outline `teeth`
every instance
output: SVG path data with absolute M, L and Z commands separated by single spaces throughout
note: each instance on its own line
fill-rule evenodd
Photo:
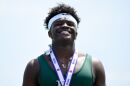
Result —
M 61 31 L 60 35 L 61 34 L 64 35 L 68 35 L 71 34 L 67 31 Z
M 65 30 L 59 29 L 58 31 L 58 28 L 56 32 L 59 33 L 63 33 L 66 34 L 64 33 L 69 34 L 72 32 L 69 30 Z
M 70 33 L 67 31 L 61 31 L 61 33 Z

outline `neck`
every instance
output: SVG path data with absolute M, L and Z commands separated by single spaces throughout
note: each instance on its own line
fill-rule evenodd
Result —
M 72 57 L 74 53 L 75 49 L 75 44 L 66 46 L 61 46 L 54 44 L 52 44 L 52 47 L 53 51 L 57 57 L 57 58 L 62 59 L 67 59 Z

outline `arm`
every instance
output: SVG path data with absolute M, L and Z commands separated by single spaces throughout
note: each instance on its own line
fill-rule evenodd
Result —
M 93 70 L 95 78 L 94 86 L 106 86 L 105 77 L 105 73 L 104 68 L 101 62 L 97 59 L 93 59 Z
M 23 85 L 21 86 L 38 86 L 38 76 L 39 68 L 39 64 L 37 59 L 34 59 L 30 61 L 27 65 L 24 73 L 23 80 Z

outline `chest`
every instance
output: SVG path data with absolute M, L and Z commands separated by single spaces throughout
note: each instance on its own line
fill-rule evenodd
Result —
M 75 68 L 74 73 L 72 77 L 72 79 L 70 85 L 71 86 L 87 86 L 85 85 L 90 86 L 92 86 L 92 79 L 93 81 L 92 77 L 91 62 L 87 60 L 87 56 L 86 58 L 82 58 L 77 60 L 77 63 Z M 58 86 L 59 82 L 59 80 L 53 66 L 53 64 L 50 64 L 52 63 L 48 61 L 48 62 L 44 60 L 43 62 L 42 60 L 42 66 L 39 67 L 41 67 L 40 70 L 39 78 L 39 82 L 41 85 L 39 86 Z
M 63 74 L 66 75 L 67 71 L 68 72 L 71 62 L 72 58 L 70 61 L 68 61 L 65 59 L 64 59 L 60 61 L 58 59 L 58 65 L 60 66 L 60 70 L 61 69 Z M 85 58 L 87 57 L 83 56 L 79 56 L 77 60 L 77 62 L 74 69 L 74 73 L 78 72 L 82 67 L 85 61 Z M 51 60 L 52 59 L 47 58 L 49 59 L 46 59 L 47 64 L 48 64 L 53 71 L 55 71 L 55 69 L 54 65 Z

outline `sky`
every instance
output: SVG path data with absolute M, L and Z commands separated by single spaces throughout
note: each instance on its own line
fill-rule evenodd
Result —
M 57 5 L 57 3 L 65 3 L 75 8 L 77 12 L 81 19 L 78 29 L 78 37 L 76 41 L 76 48 L 95 57 L 100 59 L 104 65 L 106 76 L 106 82 L 107 86 L 130 86 L 130 67 L 129 69 L 130 63 L 130 26 L 130 0 L 0 0 L 0 70 L 0 86 L 22 86 L 23 74 L 26 66 L 28 62 L 32 59 L 36 58 L 43 53 L 48 48 L 48 44 L 50 44 L 51 40 L 48 36 L 47 31 L 43 25 L 44 20 L 48 13 L 49 9 Z

